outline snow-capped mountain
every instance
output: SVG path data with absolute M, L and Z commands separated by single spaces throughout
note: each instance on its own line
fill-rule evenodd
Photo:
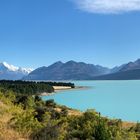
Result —
M 34 70 L 30 68 L 23 68 L 14 66 L 9 64 L 5 62 L 1 62 L 3 63 L 0 63 L 0 80 L 17 80 L 21 79 L 25 76 L 26 76 L 31 72 Z

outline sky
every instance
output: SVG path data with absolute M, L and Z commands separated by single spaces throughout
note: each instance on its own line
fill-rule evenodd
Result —
M 140 0 L 117 0 L 119 1 L 111 0 L 0 0 L 0 62 L 5 61 L 16 66 L 36 68 L 42 66 L 47 66 L 57 61 L 61 61 L 65 62 L 70 60 L 74 60 L 79 62 L 83 62 L 95 64 L 99 64 L 104 66 L 111 67 L 132 61 L 140 58 Z

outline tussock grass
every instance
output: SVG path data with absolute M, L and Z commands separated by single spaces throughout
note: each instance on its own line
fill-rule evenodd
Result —
M 9 100 L 3 96 L 1 96 L 0 99 L 0 140 L 28 140 L 28 138 L 23 138 L 23 136 L 14 130 L 11 126 L 10 121 L 14 113 L 22 113 L 22 109 L 20 107 L 16 106 L 13 105 L 10 101 L 11 100 Z

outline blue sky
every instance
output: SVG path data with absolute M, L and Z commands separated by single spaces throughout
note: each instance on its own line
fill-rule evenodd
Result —
M 104 3 L 98 3 L 102 0 L 99 0 L 95 4 L 96 0 L 28 0 L 1 0 L 0 3 L 0 61 L 7 61 L 7 62 L 18 66 L 27 67 L 31 67 L 35 68 L 40 66 L 52 64 L 54 62 L 60 60 L 64 62 L 71 60 L 79 61 L 83 61 L 89 63 L 99 64 L 105 66 L 111 67 L 125 63 L 129 61 L 133 61 L 140 57 L 140 14 L 139 10 L 140 8 L 140 4 L 139 0 L 135 0 L 136 3 L 132 3 L 133 0 L 126 0 L 126 4 L 120 2 L 123 0 L 118 0 L 118 3 L 112 2 L 109 6 L 108 0 L 104 0 Z

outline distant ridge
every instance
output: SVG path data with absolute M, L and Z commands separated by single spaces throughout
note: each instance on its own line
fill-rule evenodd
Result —
M 105 75 L 103 75 L 91 78 L 91 80 L 139 80 L 140 78 L 140 69 L 133 69 L 135 70 L 131 70 L 119 72 Z
M 119 67 L 116 67 L 111 70 L 112 72 L 110 74 L 98 76 L 97 77 L 93 77 L 90 79 L 97 80 L 136 80 L 140 79 L 140 59 L 135 60 L 137 61 L 126 63 L 128 64 L 124 64 Z
M 137 61 L 131 62 L 130 62 L 124 65 L 120 70 L 120 72 L 125 71 L 131 70 L 140 69 L 140 59 L 135 60 Z
M 37 69 L 32 72 L 27 76 L 23 79 L 28 80 L 127 80 L 140 79 L 140 59 L 138 59 L 138 60 L 124 64 L 120 65 L 122 66 L 117 66 L 111 69 L 98 65 L 91 64 L 87 64 L 83 62 L 67 61 L 69 62 L 64 63 L 60 61 L 57 62 L 47 67 L 41 67 Z
M 65 63 L 59 61 L 47 67 L 41 67 L 37 69 L 32 72 L 27 76 L 23 79 L 26 80 L 87 80 L 94 76 L 96 76 L 110 73 L 110 69 L 106 68 L 99 65 L 87 64 L 83 62 L 76 62 L 71 60 Z
M 20 80 L 18 79 L 27 80 L 131 80 L 140 79 L 140 59 L 135 60 L 137 61 L 127 63 L 120 66 L 117 66 L 111 69 L 99 65 L 89 64 L 82 62 L 77 62 L 72 60 L 65 63 L 64 63 L 60 61 L 56 62 L 53 64 L 47 67 L 47 66 L 40 67 L 34 70 L 24 68 L 16 67 L 5 62 L 0 63 L 0 80 L 4 80 L 2 79 L 9 80 Z

